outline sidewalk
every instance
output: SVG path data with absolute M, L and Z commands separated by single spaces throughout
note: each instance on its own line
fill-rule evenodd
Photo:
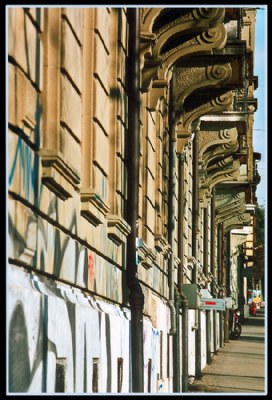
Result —
M 189 393 L 196 392 L 222 392 L 220 393 L 235 392 L 239 393 L 243 392 L 265 394 L 267 390 L 265 384 L 265 360 L 267 356 L 265 346 L 264 308 L 257 309 L 257 317 L 248 317 L 242 327 L 242 332 L 241 337 L 237 340 L 231 340 L 223 345 L 225 346 L 219 349 L 218 354 L 213 356 L 211 365 L 208 365 L 202 370 L 203 376 L 200 380 L 195 380 L 189 387 Z

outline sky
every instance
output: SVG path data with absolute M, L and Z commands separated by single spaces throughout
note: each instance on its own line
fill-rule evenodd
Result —
M 258 89 L 254 91 L 254 97 L 258 99 L 258 108 L 254 115 L 253 146 L 255 152 L 261 153 L 261 160 L 257 163 L 258 171 L 261 177 L 261 181 L 257 186 L 256 198 L 257 197 L 259 206 L 266 206 L 267 190 L 267 131 L 267 38 L 267 20 L 268 12 L 267 5 L 258 5 L 259 9 L 257 9 L 255 33 L 255 44 L 254 67 L 254 75 L 258 76 Z

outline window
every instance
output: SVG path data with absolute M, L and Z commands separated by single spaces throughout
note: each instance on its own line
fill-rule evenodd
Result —
M 56 363 L 56 373 L 55 388 L 55 392 L 60 393 L 64 393 L 65 391 L 65 377 L 67 361 L 66 358 L 57 358 Z
M 98 393 L 98 389 L 99 371 L 99 358 L 93 358 L 93 365 L 92 382 L 92 392 L 94 393 Z
M 152 359 L 149 358 L 148 361 L 148 393 L 152 392 L 151 391 L 151 379 L 152 363 Z
M 120 392 L 121 392 L 122 388 L 123 374 L 123 358 L 118 358 L 117 361 L 117 380 L 118 378 L 117 385 L 117 391 Z
M 160 331 L 160 379 L 162 379 L 163 373 L 163 331 Z

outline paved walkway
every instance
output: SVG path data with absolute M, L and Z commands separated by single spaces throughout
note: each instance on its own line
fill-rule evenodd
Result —
M 212 364 L 205 367 L 202 372 L 203 376 L 200 380 L 196 380 L 190 385 L 189 392 L 220 392 L 224 393 L 229 392 L 234 392 L 238 393 L 245 392 L 251 393 L 255 392 L 260 395 L 267 393 L 265 374 L 266 368 L 265 359 L 267 359 L 265 352 L 265 331 L 264 322 L 265 310 L 262 308 L 257 310 L 257 317 L 250 316 L 242 326 L 242 332 L 241 337 L 237 340 L 231 340 L 224 345 L 212 359 Z

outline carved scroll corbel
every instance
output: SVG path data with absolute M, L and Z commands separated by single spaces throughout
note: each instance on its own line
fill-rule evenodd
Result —
M 205 115 L 210 114 L 222 112 L 228 110 L 232 107 L 233 96 L 231 91 L 230 91 L 218 96 L 203 104 L 196 105 L 194 109 L 189 111 L 183 111 L 181 117 L 178 113 L 178 117 L 180 117 L 180 120 L 178 124 L 178 129 L 180 137 L 189 133 L 191 133 L 191 125 L 193 121 Z
M 239 229 L 244 227 L 242 226 L 250 225 L 251 223 L 251 217 L 249 213 L 243 213 L 241 214 L 233 217 L 225 221 L 223 224 L 224 233 L 225 233 L 233 229 Z
M 230 80 L 232 75 L 232 71 L 231 67 L 229 63 L 225 63 L 223 64 L 217 64 L 211 65 L 204 67 L 195 67 L 187 66 L 189 67 L 176 68 L 177 84 L 177 88 L 178 94 L 176 102 L 176 110 L 182 110 L 185 99 L 191 94 L 196 91 L 202 88 L 216 87 L 220 87 L 225 84 Z
M 199 135 L 199 158 L 207 161 L 207 154 L 210 153 L 209 150 L 212 149 L 216 151 L 217 147 L 221 147 L 221 145 L 225 144 L 236 143 L 238 137 L 237 128 L 232 128 L 228 129 L 209 131 L 204 131 L 200 130 Z M 228 146 L 225 147 L 227 153 Z

